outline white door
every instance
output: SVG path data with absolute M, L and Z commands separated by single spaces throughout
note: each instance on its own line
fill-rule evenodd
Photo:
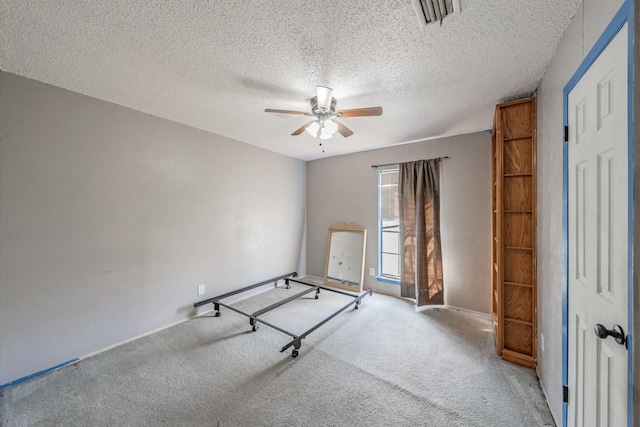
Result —
M 568 95 L 569 141 L 568 173 L 569 179 L 568 233 L 569 247 L 569 323 L 568 328 L 569 383 L 568 426 L 602 426 L 620 427 L 627 425 L 627 349 L 612 337 L 598 338 L 593 328 L 600 324 L 610 330 L 616 325 L 620 325 L 626 335 L 628 304 L 627 268 L 628 264 L 628 106 L 627 27 L 626 23 Z

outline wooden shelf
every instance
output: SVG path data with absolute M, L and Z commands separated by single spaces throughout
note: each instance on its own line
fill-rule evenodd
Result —
M 502 350 L 502 359 L 511 362 L 527 367 L 532 368 L 536 368 L 536 360 L 534 357 L 530 356 L 517 352 L 506 349 Z
M 507 285 L 518 286 L 522 287 L 531 288 L 534 286 L 530 284 L 526 284 L 514 282 L 509 282 L 505 281 L 504 284 Z
M 504 249 L 509 250 L 517 250 L 532 251 L 533 249 L 534 248 L 523 247 L 505 246 L 504 245 Z
M 516 323 L 528 326 L 533 326 L 533 323 L 517 319 L 504 317 L 504 320 L 510 322 Z
M 536 118 L 536 98 L 528 98 L 497 105 L 492 132 L 492 212 L 492 296 L 492 314 L 497 350 L 503 359 L 529 367 L 536 367 L 536 288 L 536 162 L 536 140 L 535 136 Z
M 507 138 L 502 138 L 502 140 L 506 142 L 507 141 L 511 141 L 525 139 L 531 138 L 534 136 L 530 135 L 527 135 L 523 136 L 519 136 Z

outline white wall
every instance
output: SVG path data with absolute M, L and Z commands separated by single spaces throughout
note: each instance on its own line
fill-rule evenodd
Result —
M 11 74 L 0 74 L 0 385 L 184 319 L 194 314 L 193 303 L 237 288 L 304 268 L 302 259 L 306 190 L 306 163 L 235 141 Z M 196 286 L 205 283 L 207 294 L 197 297 Z
M 623 3 L 623 0 L 584 0 L 578 9 L 538 89 L 537 164 L 537 273 L 538 295 L 538 362 L 537 371 L 546 393 L 556 423 L 562 426 L 562 304 L 563 274 L 562 217 L 562 205 L 563 89 Z M 540 347 L 540 334 L 544 335 L 545 350 Z
M 442 161 L 441 184 L 441 232 L 443 252 L 443 268 L 446 304 L 486 313 L 490 313 L 491 167 L 491 141 L 489 132 L 472 134 L 411 144 L 328 158 L 309 162 L 307 168 L 307 232 L 307 273 L 323 277 L 327 241 L 328 227 L 337 222 L 357 222 L 368 229 L 364 287 L 399 296 L 399 286 L 383 283 L 368 275 L 370 266 L 377 269 L 377 172 L 371 165 L 401 162 L 446 156 L 451 157 Z

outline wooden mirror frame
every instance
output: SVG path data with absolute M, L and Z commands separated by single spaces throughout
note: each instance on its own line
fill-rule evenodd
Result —
M 359 293 L 362 292 L 363 286 L 365 258 L 366 242 L 367 229 L 355 223 L 348 223 L 340 222 L 329 227 L 326 254 L 324 277 L 323 285 Z M 329 262 L 331 254 L 331 249 L 332 237 L 334 232 L 349 232 L 362 235 L 361 261 L 359 265 L 360 269 L 359 276 L 358 274 L 359 280 L 357 286 L 346 285 L 337 281 L 328 280 Z

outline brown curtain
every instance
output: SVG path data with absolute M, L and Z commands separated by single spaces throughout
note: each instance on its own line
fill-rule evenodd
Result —
M 432 159 L 399 164 L 399 203 L 401 246 L 401 296 L 415 299 L 418 306 L 444 303 L 443 290 L 442 258 L 440 230 L 439 171 L 440 159 Z

